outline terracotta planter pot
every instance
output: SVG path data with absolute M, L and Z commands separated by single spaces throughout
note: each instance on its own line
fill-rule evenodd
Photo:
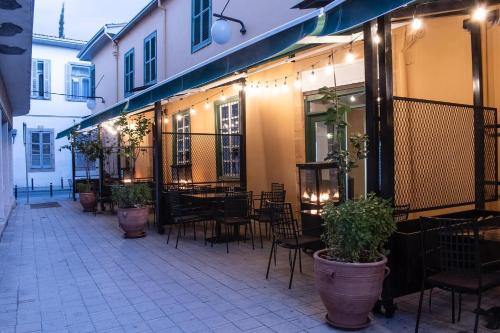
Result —
M 327 320 L 329 324 L 337 328 L 352 330 L 361 329 L 370 325 L 370 320 L 368 316 L 373 307 L 381 295 L 383 283 L 385 277 L 387 258 L 383 257 L 380 261 L 372 263 L 346 263 L 327 260 L 321 257 L 327 250 L 321 250 L 314 253 L 314 261 L 315 283 L 317 289 L 323 302 L 327 309 Z
M 84 212 L 92 212 L 95 210 L 96 206 L 96 194 L 93 192 L 80 192 L 79 195 L 79 199 L 82 206 Z
M 119 224 L 121 228 L 125 231 L 124 238 L 138 238 L 146 236 L 145 227 L 148 221 L 149 211 L 149 207 L 144 207 L 142 208 L 119 208 L 117 212 Z

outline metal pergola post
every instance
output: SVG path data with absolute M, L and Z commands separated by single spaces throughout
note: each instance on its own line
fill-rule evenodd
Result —
M 104 185 L 104 156 L 103 151 L 104 150 L 100 149 L 99 156 L 99 189 L 98 187 L 99 195 L 99 199 L 101 210 L 102 211 L 104 211 L 104 203 L 102 200 Z M 98 125 L 97 128 L 97 136 L 99 144 L 102 145 L 102 136 L 101 129 L 102 129 L 100 125 Z
M 72 172 L 72 195 L 73 201 L 76 201 L 76 162 L 75 149 L 73 146 L 71 149 L 71 154 Z
M 246 102 L 245 81 L 241 79 L 241 89 L 239 93 L 240 109 L 240 129 L 241 133 L 240 152 L 240 185 L 243 189 L 247 190 L 247 155 L 246 144 L 247 140 L 246 135 L 247 131 L 246 130 Z
M 154 151 L 153 155 L 154 159 L 153 163 L 154 175 L 154 197 L 155 203 L 154 207 L 155 211 L 155 223 L 160 234 L 164 232 L 161 222 L 163 221 L 163 210 L 161 209 L 161 205 L 163 186 L 163 140 L 162 127 L 163 121 L 162 117 L 163 115 L 161 102 L 155 102 L 154 107 L 154 119 L 153 142 Z

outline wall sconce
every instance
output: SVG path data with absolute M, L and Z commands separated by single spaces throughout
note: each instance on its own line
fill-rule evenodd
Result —
M 13 129 L 11 130 L 12 144 L 16 143 L 15 142 L 15 139 L 17 135 L 17 129 Z

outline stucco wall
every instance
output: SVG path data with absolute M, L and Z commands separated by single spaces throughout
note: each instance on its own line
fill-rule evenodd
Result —
M 117 68 L 116 59 L 113 54 L 114 50 L 113 44 L 110 39 L 107 44 L 98 52 L 92 60 L 92 62 L 95 66 L 96 90 L 96 95 L 104 98 L 105 104 L 99 99 L 96 100 L 96 109 L 92 112 L 98 112 L 113 105 L 118 101 L 119 95 L 117 88 L 118 87 L 117 74 Z

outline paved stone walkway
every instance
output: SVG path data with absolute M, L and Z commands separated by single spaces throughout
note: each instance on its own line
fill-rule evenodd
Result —
M 226 254 L 224 245 L 204 246 L 200 234 L 196 242 L 191 237 L 181 240 L 177 251 L 173 244 L 165 245 L 166 236 L 151 231 L 146 239 L 126 240 L 118 228 L 115 216 L 84 214 L 77 203 L 61 200 L 62 208 L 32 209 L 21 203 L 15 210 L 0 242 L 0 332 L 255 332 L 336 332 L 324 323 L 325 310 L 313 286 L 312 259 L 304 255 L 304 274 L 296 274 L 292 291 L 287 289 L 288 272 L 286 251 L 279 252 L 278 266 L 272 268 L 269 281 L 264 278 L 270 244 L 252 251 L 250 244 L 230 244 L 230 253 Z M 461 324 L 451 325 L 448 294 L 435 292 L 432 313 L 424 312 L 422 332 L 455 332 L 470 329 L 473 316 L 471 312 L 473 299 L 465 298 L 463 318 Z M 375 315 L 371 327 L 364 332 L 409 332 L 413 330 L 416 299 L 413 295 L 398 301 L 399 310 L 394 320 Z M 498 292 L 485 301 L 485 305 L 499 302 Z

